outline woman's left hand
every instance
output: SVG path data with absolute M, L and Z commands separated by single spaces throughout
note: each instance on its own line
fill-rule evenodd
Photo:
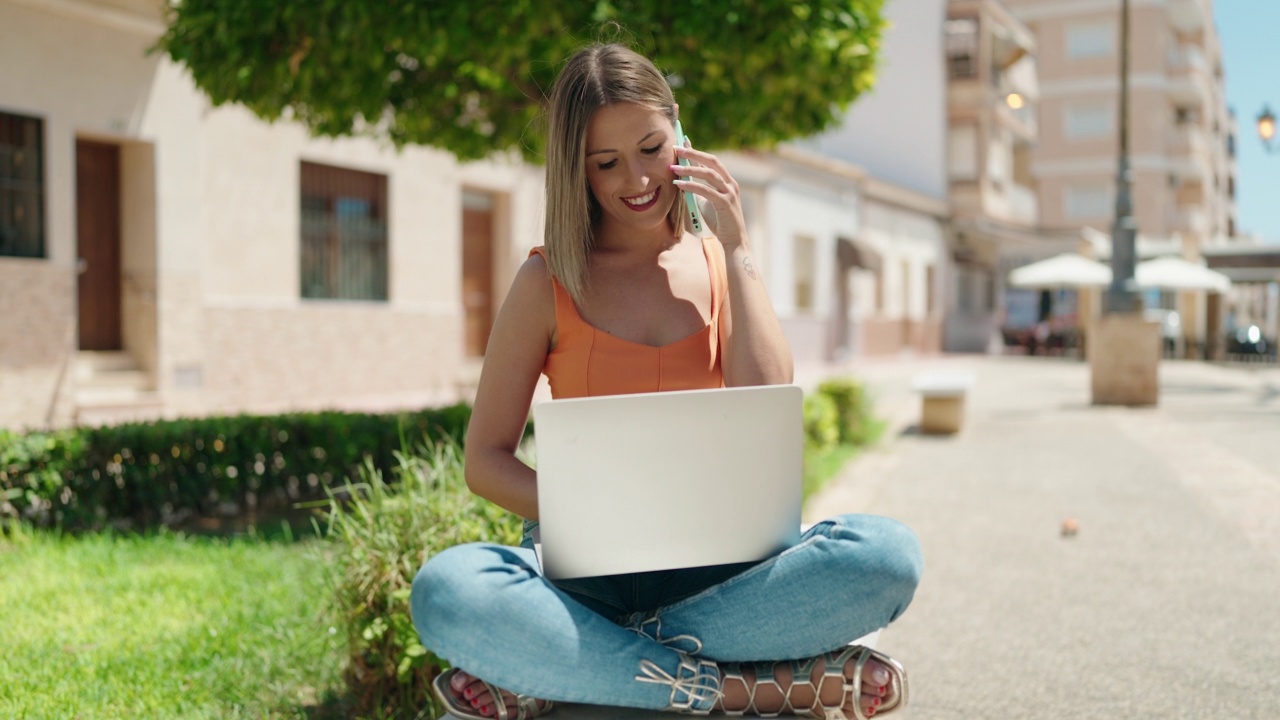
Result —
M 678 157 L 683 157 L 691 162 L 688 166 L 673 164 L 671 168 L 678 178 L 673 182 L 679 191 L 692 193 L 706 199 L 714 210 L 715 222 L 711 230 L 718 240 L 729 249 L 744 244 L 747 238 L 746 226 L 742 208 L 739 186 L 720 160 L 715 155 L 688 147 L 678 147 L 674 148 Z M 703 181 L 697 183 L 693 178 Z

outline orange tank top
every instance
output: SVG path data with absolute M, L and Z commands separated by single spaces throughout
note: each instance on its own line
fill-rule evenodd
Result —
M 553 399 L 663 391 L 716 388 L 724 386 L 719 349 L 719 315 L 729 292 L 723 247 L 714 237 L 706 237 L 702 241 L 712 289 L 710 322 L 700 330 L 682 339 L 658 348 L 622 339 L 592 326 L 581 317 L 572 298 L 558 280 L 552 278 L 558 341 L 556 347 L 549 354 L 542 372 L 548 379 Z M 529 253 L 545 256 L 545 248 L 540 246 Z

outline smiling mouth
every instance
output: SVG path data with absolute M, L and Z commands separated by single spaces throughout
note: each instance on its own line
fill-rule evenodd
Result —
M 655 204 L 660 193 L 660 188 L 645 195 L 629 198 L 623 198 L 623 201 L 632 209 L 638 211 L 646 210 Z

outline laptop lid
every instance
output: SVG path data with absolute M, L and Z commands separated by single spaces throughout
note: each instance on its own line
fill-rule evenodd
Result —
M 799 541 L 803 450 L 802 390 L 796 385 L 784 385 L 652 393 L 555 400 L 534 405 L 542 570 L 549 578 L 562 579 L 763 560 Z

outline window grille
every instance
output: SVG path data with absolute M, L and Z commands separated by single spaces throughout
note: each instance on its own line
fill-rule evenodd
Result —
M 44 184 L 43 169 L 43 127 L 40 119 L 0 112 L 0 256 L 43 258 L 45 253 Z
M 301 296 L 310 299 L 369 300 L 384 301 L 388 298 L 387 176 L 306 162 L 301 162 Z

